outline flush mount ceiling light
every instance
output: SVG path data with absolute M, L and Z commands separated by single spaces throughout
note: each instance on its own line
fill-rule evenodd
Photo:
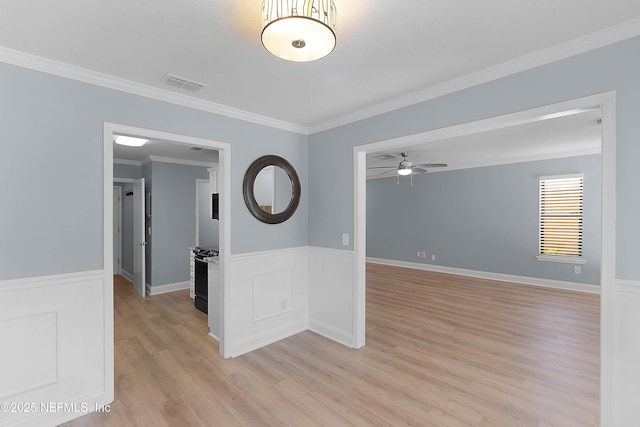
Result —
M 117 144 L 134 147 L 140 147 L 149 141 L 146 139 L 138 138 L 129 136 L 117 135 L 114 140 Z
M 328 55 L 334 49 L 336 42 L 336 9 L 333 0 L 264 0 L 262 5 L 263 19 L 262 42 L 264 47 L 272 54 L 283 59 L 296 62 L 306 62 L 320 59 Z

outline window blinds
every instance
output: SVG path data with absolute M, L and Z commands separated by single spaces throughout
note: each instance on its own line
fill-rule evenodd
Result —
M 579 175 L 568 175 L 549 177 L 540 177 L 539 183 L 540 203 L 540 246 L 539 251 L 540 255 L 582 257 L 583 217 L 583 174 Z

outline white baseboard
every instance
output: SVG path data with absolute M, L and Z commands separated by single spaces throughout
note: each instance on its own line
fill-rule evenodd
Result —
M 367 262 L 393 266 L 403 267 L 436 272 L 452 274 L 492 280 L 516 283 L 529 285 L 591 293 L 600 294 L 602 289 L 597 285 L 584 284 L 572 282 L 545 279 L 481 271 L 480 271 L 425 264 L 415 263 L 402 261 L 372 258 L 367 257 Z
M 166 293 L 182 290 L 190 288 L 190 281 L 180 282 L 168 284 L 152 286 L 146 283 L 146 293 L 151 296 Z
M 317 334 L 351 348 L 353 348 L 354 339 L 353 334 L 345 332 L 325 323 L 309 319 L 309 330 Z
M 262 334 L 252 336 L 246 339 L 235 342 L 231 344 L 229 354 L 230 357 L 235 357 L 252 351 L 305 331 L 308 329 L 307 322 L 295 322 L 297 323 L 288 324 L 276 329 L 270 330 Z M 214 337 L 211 333 L 210 336 Z
M 129 281 L 133 283 L 134 279 L 134 275 L 126 270 L 121 268 L 121 270 L 120 274 Z

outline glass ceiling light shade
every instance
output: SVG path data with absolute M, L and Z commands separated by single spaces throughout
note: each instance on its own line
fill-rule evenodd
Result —
M 264 0 L 262 5 L 263 19 L 262 42 L 264 47 L 272 54 L 283 59 L 296 62 L 305 62 L 318 60 L 332 52 L 336 44 L 336 9 L 333 0 Z
M 413 172 L 412 171 L 411 167 L 401 165 L 398 169 L 397 173 L 400 175 L 409 175 Z
M 408 161 L 405 159 L 400 162 L 397 171 L 398 175 L 410 175 L 412 172 L 412 167 L 413 163 Z
M 149 141 L 146 139 L 138 138 L 134 137 L 119 135 L 115 137 L 115 141 L 117 144 L 134 147 L 140 147 Z

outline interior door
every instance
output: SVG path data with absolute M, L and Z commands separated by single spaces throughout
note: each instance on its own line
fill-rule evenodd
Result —
M 143 297 L 145 297 L 145 285 L 146 281 L 145 272 L 145 249 L 146 245 L 145 222 L 145 213 L 144 209 L 145 203 L 145 185 L 144 178 L 134 180 L 133 185 L 133 240 L 134 244 L 133 253 L 133 263 L 134 289 Z

